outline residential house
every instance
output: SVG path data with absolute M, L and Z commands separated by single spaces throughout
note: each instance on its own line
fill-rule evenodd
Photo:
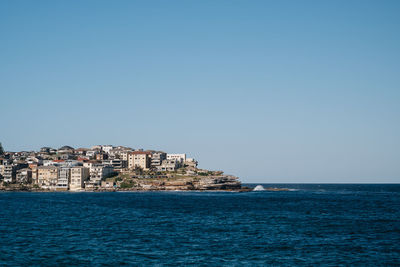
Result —
M 42 164 L 43 161 L 41 157 L 29 156 L 31 157 L 28 157 L 25 161 L 26 163 L 31 164 L 38 164 L 38 165 Z
M 57 150 L 57 154 L 73 154 L 74 152 L 74 148 L 69 146 L 64 146 L 62 147 Z
M 75 154 L 81 155 L 84 156 L 86 155 L 86 152 L 90 149 L 84 148 L 79 148 L 75 150 Z
M 40 153 L 50 154 L 50 152 L 52 148 L 48 147 L 43 147 L 41 148 L 40 149 Z

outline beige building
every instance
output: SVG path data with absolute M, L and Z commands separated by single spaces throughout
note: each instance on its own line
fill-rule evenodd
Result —
M 150 152 L 146 151 L 134 151 L 128 153 L 128 168 L 133 169 L 137 166 L 138 167 L 142 168 L 144 170 L 148 170 L 150 166 L 151 154 Z
M 128 151 L 124 151 L 119 154 L 121 159 L 121 160 L 128 161 L 128 156 L 130 152 Z
M 89 169 L 81 166 L 77 166 L 75 167 L 71 167 L 70 176 L 70 183 L 69 187 L 71 191 L 78 191 L 84 188 L 84 183 L 89 177 Z
M 32 183 L 34 184 L 38 184 L 38 167 L 33 167 L 31 168 L 32 174 L 31 173 L 32 178 Z
M 56 188 L 58 179 L 58 167 L 54 166 L 39 166 L 37 169 L 37 177 L 38 185 L 43 188 L 52 189 Z

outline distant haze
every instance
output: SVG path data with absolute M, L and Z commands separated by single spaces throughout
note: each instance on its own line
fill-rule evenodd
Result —
M 87 147 L 98 144 L 126 145 L 135 148 L 158 149 L 173 153 L 185 153 L 198 160 L 201 168 L 220 169 L 240 177 L 243 182 L 269 183 L 288 182 L 399 183 L 400 176 L 400 1 L 132 1 L 90 1 L 0 1 L 0 141 L 6 151 L 37 150 L 43 146 L 60 147 L 64 145 Z

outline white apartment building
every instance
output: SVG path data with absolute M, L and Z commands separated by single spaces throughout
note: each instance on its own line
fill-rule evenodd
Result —
M 101 180 L 109 175 L 114 172 L 114 168 L 111 166 L 96 165 L 92 165 L 90 168 L 90 178 L 87 184 L 88 184 L 91 186 L 97 186 L 101 185 Z
M 185 162 L 186 160 L 186 154 L 167 154 L 167 160 L 175 160 L 181 163 Z

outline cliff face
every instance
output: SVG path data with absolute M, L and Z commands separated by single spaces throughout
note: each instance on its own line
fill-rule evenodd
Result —
M 181 177 L 173 179 L 164 178 L 162 179 L 132 179 L 128 186 L 121 184 L 121 189 L 130 190 L 183 190 L 181 191 L 190 190 L 237 190 L 241 189 L 241 183 L 237 177 L 226 175 L 220 175 L 222 176 L 190 177 Z

